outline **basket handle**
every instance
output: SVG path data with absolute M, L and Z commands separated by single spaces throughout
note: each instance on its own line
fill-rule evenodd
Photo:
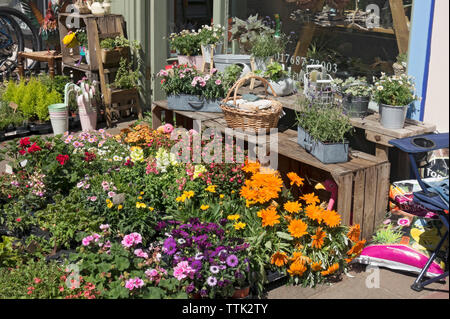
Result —
M 249 74 L 244 77 L 238 80 L 229 91 L 226 98 L 227 102 L 230 98 L 232 93 L 234 92 L 234 99 L 233 97 L 234 104 L 236 107 L 236 103 L 239 89 L 244 85 L 247 80 L 251 79 L 255 79 L 259 80 L 264 84 L 266 97 L 268 96 L 268 87 L 270 87 L 275 98 L 277 96 L 272 86 L 265 78 L 258 76 L 254 74 Z

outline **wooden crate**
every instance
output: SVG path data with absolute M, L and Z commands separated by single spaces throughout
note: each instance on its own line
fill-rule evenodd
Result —
M 128 117 L 133 113 L 139 117 L 137 118 L 142 118 L 142 112 L 139 99 L 139 93 L 137 89 L 130 89 L 124 90 L 112 89 L 108 88 L 107 93 L 110 96 L 106 99 L 112 102 L 106 106 L 106 116 L 107 126 L 111 128 L 115 114 L 116 119 L 124 118 Z
M 334 164 L 323 164 L 297 144 L 297 132 L 292 130 L 278 133 L 277 151 L 278 155 L 278 169 L 283 175 L 285 182 L 287 182 L 286 173 L 295 172 L 311 181 L 324 181 L 328 179 L 333 179 L 339 187 L 337 202 L 335 208 L 342 216 L 342 220 L 344 225 L 361 224 L 362 238 L 369 239 L 383 220 L 388 208 L 390 165 L 388 161 L 362 152 L 352 151 L 350 155 L 350 161 L 346 163 Z M 227 126 L 222 113 L 187 112 L 168 110 L 167 101 L 153 102 L 152 111 L 154 129 L 163 123 L 163 112 L 165 122 L 191 129 L 194 121 L 201 121 L 202 127 L 209 127 L 217 129 L 224 133 Z M 234 138 L 252 142 L 256 144 L 257 138 L 235 131 Z M 315 188 L 306 186 L 304 193 L 313 192 Z M 270 143 L 270 139 L 266 139 L 266 143 Z M 268 150 L 271 145 L 267 145 Z

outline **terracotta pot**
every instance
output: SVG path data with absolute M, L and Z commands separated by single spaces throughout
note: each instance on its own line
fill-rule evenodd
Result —
M 250 287 L 245 287 L 247 288 L 236 288 L 236 289 L 232 297 L 232 299 L 243 299 L 249 296 L 250 291 Z

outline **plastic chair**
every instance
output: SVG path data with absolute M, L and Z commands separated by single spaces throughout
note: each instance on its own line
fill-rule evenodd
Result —
M 427 183 L 421 178 L 417 161 L 419 156 L 424 153 L 449 147 L 449 133 L 443 134 L 434 134 L 412 137 L 404 139 L 394 140 L 388 142 L 392 145 L 409 154 L 412 169 L 422 190 L 418 192 L 414 193 L 414 201 L 437 214 L 447 229 L 447 231 L 441 240 L 425 266 L 414 283 L 411 287 L 414 290 L 419 292 L 432 283 L 439 281 L 449 276 L 448 268 L 446 264 L 447 270 L 443 275 L 424 281 L 423 278 L 432 264 L 445 241 L 448 240 L 449 218 L 448 214 L 449 206 L 448 195 L 449 193 L 448 188 L 449 186 L 448 179 L 438 183 Z M 446 259 L 448 264 L 448 248 Z

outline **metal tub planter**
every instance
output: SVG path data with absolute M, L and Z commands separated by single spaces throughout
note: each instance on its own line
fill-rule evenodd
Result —
M 220 100 L 209 100 L 195 96 L 191 95 L 183 94 L 178 95 L 168 95 L 168 105 L 169 109 L 181 111 L 194 111 L 201 112 L 218 113 L 222 113 L 222 109 L 220 107 Z
M 325 143 L 316 140 L 311 137 L 303 128 L 299 126 L 298 129 L 298 144 L 303 147 L 306 151 L 315 157 L 320 161 L 325 164 L 332 164 L 348 162 L 349 158 L 349 142 L 341 143 Z

